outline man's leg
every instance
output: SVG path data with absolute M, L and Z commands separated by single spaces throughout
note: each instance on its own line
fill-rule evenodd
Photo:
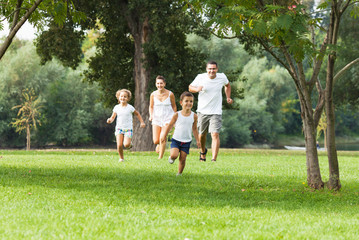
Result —
M 206 149 L 206 139 L 207 133 L 202 133 L 204 134 L 199 134 L 199 138 L 201 143 L 201 152 L 204 153 Z M 206 155 L 202 155 L 201 153 L 201 158 L 206 158 Z
M 201 145 L 201 153 L 206 153 L 206 139 L 208 131 L 209 121 L 209 117 L 200 113 L 198 113 L 198 124 L 199 138 Z M 200 158 L 205 160 L 201 160 L 201 161 L 205 161 L 206 157 L 206 154 L 200 154 Z
M 216 161 L 218 155 L 220 144 L 220 142 L 219 133 L 211 133 L 212 141 L 211 147 L 212 149 L 212 161 Z
M 216 161 L 217 159 L 218 154 L 220 146 L 220 142 L 219 133 L 222 126 L 222 116 L 220 115 L 212 115 L 211 118 L 209 127 L 209 131 L 211 134 L 212 142 L 211 146 L 212 150 L 212 161 Z

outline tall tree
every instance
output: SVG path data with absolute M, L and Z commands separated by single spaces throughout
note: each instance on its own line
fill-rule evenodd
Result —
M 235 37 L 245 44 L 248 50 L 253 50 L 255 46 L 259 46 L 270 54 L 287 69 L 295 84 L 300 103 L 302 120 L 306 146 L 307 170 L 307 177 L 308 185 L 313 188 L 322 188 L 324 184 L 321 177 L 316 146 L 316 128 L 325 105 L 328 124 L 327 142 L 328 146 L 328 158 L 330 171 L 328 186 L 332 189 L 340 189 L 338 160 L 335 146 L 334 123 L 333 87 L 334 71 L 339 24 L 342 15 L 350 4 L 358 3 L 354 1 L 326 1 L 320 8 L 325 9 L 329 5 L 330 24 L 325 28 L 321 28 L 326 34 L 324 40 L 320 43 L 315 35 L 315 28 L 320 26 L 321 19 L 313 18 L 301 1 L 272 1 L 260 0 L 238 1 L 194 1 L 189 1 L 191 9 L 198 9 L 205 15 L 212 32 L 223 37 Z M 327 70 L 324 90 L 318 77 L 325 55 L 328 59 Z M 319 94 L 314 112 L 312 95 L 315 86 Z M 312 68 L 312 73 L 310 77 L 305 76 L 305 70 L 308 66 Z
M 195 52 L 187 46 L 186 33 L 194 31 L 197 27 L 190 14 L 182 11 L 183 4 L 170 0 L 153 1 L 145 0 L 136 1 L 132 0 L 106 1 L 84 1 L 78 0 L 75 4 L 78 9 L 86 14 L 88 18 L 86 23 L 82 24 L 82 29 L 96 28 L 98 20 L 104 28 L 103 33 L 97 43 L 97 53 L 89 62 L 89 70 L 84 73 L 89 81 L 99 82 L 104 90 L 107 106 L 116 104 L 114 94 L 118 88 L 127 88 L 134 92 L 134 106 L 140 112 L 148 126 L 142 130 L 137 123 L 134 127 L 133 150 L 152 150 L 155 146 L 147 139 L 151 139 L 152 129 L 148 120 L 149 116 L 149 90 L 153 89 L 150 81 L 157 75 L 164 75 L 167 81 L 167 87 L 178 96 L 180 92 L 186 90 L 190 82 L 198 72 L 204 68 L 202 55 Z M 43 44 L 38 44 L 39 51 L 43 57 L 49 52 Z

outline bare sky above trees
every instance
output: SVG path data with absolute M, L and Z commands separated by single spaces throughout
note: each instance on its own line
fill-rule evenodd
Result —
M 36 29 L 34 29 L 27 21 L 20 29 L 17 33 L 16 36 L 17 38 L 25 40 L 31 40 L 35 38 Z M 3 24 L 5 25 L 4 29 L 0 31 L 0 38 L 6 36 L 8 36 L 7 35 L 9 31 L 8 27 L 8 23 Z

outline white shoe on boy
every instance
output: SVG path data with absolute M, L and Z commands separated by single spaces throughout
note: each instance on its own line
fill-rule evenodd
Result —
M 170 157 L 169 156 L 168 161 L 171 165 L 172 164 L 176 161 L 174 160 Z

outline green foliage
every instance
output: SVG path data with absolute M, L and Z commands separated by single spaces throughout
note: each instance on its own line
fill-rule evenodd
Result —
M 359 134 L 359 116 L 358 107 L 347 104 L 346 105 L 342 105 L 337 108 L 336 115 L 336 119 L 335 123 L 336 135 L 345 137 L 346 136 L 358 136 Z
M 102 92 L 101 100 L 104 102 L 106 106 L 113 106 L 117 101 L 115 95 L 116 91 L 121 88 L 125 88 L 134 92 L 133 69 L 133 64 L 134 47 L 132 38 L 128 34 L 129 30 L 122 17 L 113 18 L 111 11 L 116 6 L 110 6 L 103 9 L 103 17 L 102 22 L 107 29 L 114 29 L 110 31 L 106 31 L 102 34 L 101 34 L 96 43 L 96 51 L 95 56 L 92 56 L 88 61 L 89 67 L 84 72 L 87 81 L 93 83 L 97 82 L 101 86 Z M 134 99 L 133 97 L 130 103 L 133 103 Z
M 350 12 L 359 7 L 354 5 L 344 13 L 341 23 L 339 34 L 339 39 L 338 43 L 339 47 L 337 53 L 337 61 L 336 72 L 337 72 L 346 65 L 359 57 L 359 44 L 357 40 L 359 37 L 359 28 L 358 19 L 353 18 L 350 13 Z M 356 64 L 337 80 L 335 86 L 334 99 L 336 106 L 350 104 L 354 106 L 358 106 L 359 102 L 359 64 Z
M 281 107 L 284 102 L 295 99 L 295 90 L 293 85 L 288 84 L 290 77 L 286 71 L 286 70 L 278 66 L 269 67 L 267 58 L 258 59 L 254 58 L 243 68 L 242 76 L 246 77 L 247 81 L 239 83 L 240 87 L 244 89 L 244 99 L 237 101 L 240 109 L 238 116 L 238 122 L 249 126 L 249 130 L 251 130 L 251 143 L 274 143 L 278 134 L 284 132 L 285 121 L 290 114 L 282 111 Z
M 80 70 L 75 72 L 68 68 L 63 67 L 56 61 L 52 61 L 42 66 L 40 64 L 40 59 L 37 55 L 34 46 L 30 41 L 26 44 L 18 49 L 12 49 L 4 58 L 0 65 L 0 70 L 2 74 L 0 76 L 0 145 L 3 147 L 9 146 L 14 147 L 19 146 L 23 146 L 23 135 L 18 136 L 9 124 L 16 116 L 16 114 L 11 108 L 16 105 L 21 105 L 21 92 L 27 88 L 32 88 L 39 93 L 39 97 L 43 100 L 42 117 L 42 124 L 32 136 L 33 144 L 39 146 L 44 146 L 48 144 L 68 145 L 93 144 L 108 144 L 113 142 L 113 127 L 105 123 L 106 118 L 111 114 L 111 109 L 105 109 L 99 99 L 101 93 L 97 84 L 90 85 L 81 81 L 82 76 Z
M 135 86 L 133 77 L 135 51 L 133 37 L 129 28 L 129 23 L 125 16 L 131 15 L 137 24 L 147 18 L 149 22 L 148 36 L 149 42 L 143 45 L 143 50 L 146 55 L 145 67 L 152 80 L 158 75 L 165 76 L 168 88 L 172 90 L 177 96 L 184 91 L 195 76 L 202 68 L 204 57 L 188 47 L 185 35 L 198 29 L 190 14 L 183 14 L 182 5 L 175 1 L 170 0 L 160 1 L 128 1 L 124 3 L 128 8 L 128 12 L 124 13 L 123 7 L 116 2 L 100 1 L 78 1 L 74 4 L 78 10 L 87 14 L 87 21 L 81 24 L 82 29 L 92 28 L 97 29 L 100 25 L 104 30 L 100 35 L 96 43 L 97 53 L 88 60 L 89 68 L 85 72 L 86 79 L 90 82 L 98 82 L 103 91 L 102 99 L 108 107 L 116 103 L 114 94 L 117 89 L 126 88 L 135 91 Z M 61 37 L 52 34 L 53 39 L 44 43 L 39 41 L 38 47 L 45 62 L 63 51 L 64 58 L 59 60 L 76 64 L 75 60 L 78 55 L 79 46 L 69 43 L 70 49 L 58 46 L 53 47 L 54 51 L 45 44 L 60 41 L 62 45 L 66 43 Z M 155 84 L 150 84 L 148 93 L 153 90 Z M 67 55 L 73 49 L 77 50 Z M 76 41 L 81 39 L 75 36 Z
M 243 121 L 239 114 L 237 110 L 224 110 L 222 118 L 223 118 L 223 124 L 220 135 L 221 145 L 229 148 L 236 148 L 241 147 L 252 142 L 251 134 L 250 125 L 249 121 Z
M 221 36 L 229 36 L 234 35 L 238 37 L 239 41 L 245 45 L 246 50 L 253 52 L 260 42 L 265 42 L 269 46 L 274 48 L 273 51 L 283 45 L 288 46 L 291 54 L 298 60 L 302 61 L 306 55 L 312 55 L 317 53 L 313 49 L 313 45 L 308 38 L 309 32 L 309 26 L 317 24 L 302 10 L 307 6 L 293 3 L 286 1 L 280 1 L 275 3 L 267 1 L 242 1 L 239 3 L 235 1 L 227 1 L 223 4 L 216 1 L 201 1 L 201 5 L 198 0 L 189 1 L 192 8 L 204 10 L 206 14 L 206 19 L 208 19 L 207 26 Z
M 32 89 L 39 94 L 40 98 L 42 92 L 46 85 L 50 82 L 46 75 L 47 71 L 43 67 L 39 66 L 39 60 L 32 43 L 28 42 L 19 44 L 15 43 L 9 51 L 0 62 L 0 115 L 0 145 L 5 146 L 10 145 L 14 146 L 23 145 L 23 136 L 19 136 L 9 124 L 13 118 L 16 118 L 16 112 L 11 110 L 12 106 L 21 105 L 22 93 L 25 88 Z M 14 49 L 17 45 L 20 49 Z
M 150 70 L 151 75 L 150 92 L 155 89 L 155 76 L 160 75 L 165 76 L 167 82 L 166 87 L 175 93 L 177 102 L 179 102 L 179 97 L 182 92 L 188 90 L 188 86 L 193 80 L 197 74 L 205 70 L 205 56 L 189 46 L 187 40 L 187 34 L 194 32 L 196 28 L 194 20 L 187 14 L 183 14 L 182 6 L 175 1 L 163 1 L 163 3 L 157 3 L 154 5 L 150 15 L 151 34 L 149 43 L 145 44 L 144 48 L 147 58 L 147 62 L 146 69 Z
M 36 40 L 37 53 L 41 56 L 41 63 L 44 64 L 49 61 L 51 61 L 54 56 L 61 61 L 65 66 L 72 67 L 74 70 L 78 66 L 82 59 L 83 55 L 81 47 L 82 46 L 82 42 L 85 38 L 83 32 L 74 30 L 72 23 L 66 23 L 60 27 L 56 22 L 51 24 L 48 30 L 43 31 L 39 37 Z
M 111 114 L 110 110 L 104 111 L 100 109 L 101 103 L 97 103 L 99 95 L 96 85 L 90 86 L 86 83 L 79 81 L 80 77 L 80 72 L 69 72 L 61 79 L 55 80 L 52 84 L 48 86 L 46 93 L 44 97 L 47 101 L 45 105 L 45 109 L 44 113 L 48 119 L 44 125 L 39 131 L 38 141 L 43 144 L 47 144 L 41 139 L 49 139 L 58 145 L 67 146 L 90 143 L 94 141 L 91 131 L 97 121 L 101 120 L 105 123 L 105 118 Z
M 189 34 L 187 38 L 189 43 L 190 47 L 195 49 L 206 56 L 206 60 L 214 60 L 218 63 L 219 71 L 227 74 L 230 72 L 241 72 L 246 63 L 250 60 L 251 56 L 247 53 L 243 47 L 244 46 L 239 43 L 238 39 L 223 39 L 213 36 L 211 38 L 207 39 L 194 34 Z M 204 64 L 202 72 L 206 66 Z
M 69 0 L 32 0 L 26 1 L 20 0 L 18 1 L 13 0 L 9 1 L 0 1 L 0 18 L 2 19 L 0 22 L 0 29 L 3 29 L 3 21 L 9 22 L 10 27 L 10 31 L 7 37 L 7 41 L 1 42 L 1 47 L 0 58 L 2 58 L 10 45 L 16 33 L 15 29 L 21 28 L 24 22 L 27 21 L 39 30 L 43 30 L 50 20 L 58 26 L 63 26 L 66 20 L 71 20 L 66 23 L 79 23 L 85 20 L 86 16 L 81 12 L 77 11 L 74 7 L 73 1 Z
M 71 17 L 72 21 L 78 23 L 85 20 L 86 16 L 81 12 L 77 11 L 74 6 L 74 2 L 66 0 L 43 0 L 37 8 L 37 10 L 31 14 L 28 20 L 31 24 L 40 29 L 43 29 L 49 16 L 52 16 L 55 21 L 58 25 L 62 25 L 68 17 Z M 11 0 L 7 1 L 1 0 L 0 3 L 0 16 L 6 17 L 7 22 L 12 23 L 14 19 L 16 7 L 19 1 L 15 0 Z M 27 10 L 33 6 L 36 0 L 31 0 L 27 1 L 22 1 L 19 11 L 19 18 L 23 17 Z M 2 21 L 0 21 L 0 27 L 4 27 Z

